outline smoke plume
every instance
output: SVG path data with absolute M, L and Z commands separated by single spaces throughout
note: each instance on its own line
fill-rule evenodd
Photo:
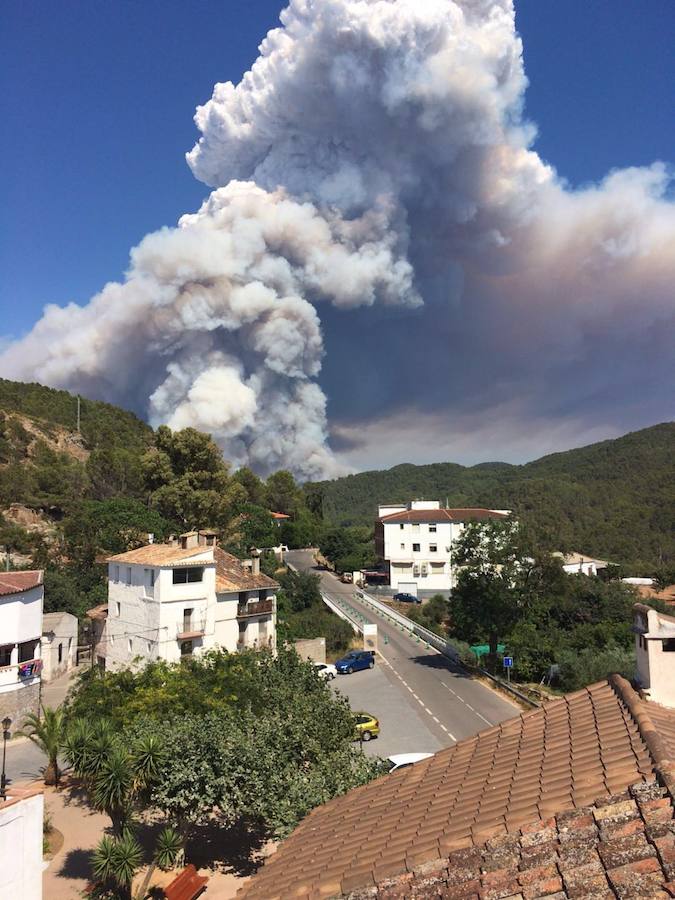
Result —
M 670 416 L 672 395 L 675 256 L 675 206 L 668 195 L 670 174 L 663 164 L 611 172 L 601 184 L 571 191 L 532 148 L 536 130 L 522 115 L 526 80 L 511 0 L 293 0 L 261 45 L 259 57 L 238 85 L 220 84 L 194 117 L 202 136 L 187 158 L 195 176 L 214 189 L 199 211 L 146 238 L 133 251 L 125 282 L 108 284 L 84 306 L 48 307 L 31 332 L 0 355 L 2 374 L 71 389 L 134 408 L 156 423 L 211 431 L 229 459 L 268 472 L 283 465 L 308 478 L 336 475 L 348 460 L 374 465 L 383 441 L 409 459 L 446 458 L 457 450 L 474 458 L 505 458 L 531 436 L 530 449 L 550 449 L 550 434 L 569 444 L 588 434 L 607 436 Z M 329 447 L 326 395 L 329 399 L 335 454 Z

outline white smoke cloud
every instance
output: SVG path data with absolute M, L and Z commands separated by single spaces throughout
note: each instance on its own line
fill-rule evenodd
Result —
M 394 443 L 414 461 L 420 430 L 433 420 L 438 449 L 474 446 L 485 459 L 486 433 L 494 433 L 492 458 L 533 428 L 565 436 L 613 433 L 669 416 L 672 389 L 675 253 L 675 208 L 669 196 L 669 173 L 663 165 L 613 172 L 599 185 L 572 192 L 532 149 L 536 129 L 522 117 L 526 78 L 510 0 L 293 0 L 261 45 L 260 56 L 238 85 L 220 83 L 195 118 L 202 137 L 187 157 L 195 175 L 215 189 L 197 213 L 145 239 L 133 252 L 125 284 L 109 284 L 85 306 L 48 307 L 33 331 L 0 355 L 2 374 L 76 389 L 137 408 L 153 421 L 211 430 L 234 463 L 248 462 L 263 471 L 286 465 L 304 477 L 334 476 L 341 468 L 327 445 L 326 387 L 337 440 L 352 447 L 343 458 L 376 464 L 388 423 L 404 421 Z M 331 353 L 326 361 L 317 309 L 322 309 Z M 453 429 L 463 429 L 462 442 L 450 440 Z M 444 421 L 448 439 L 437 437 Z

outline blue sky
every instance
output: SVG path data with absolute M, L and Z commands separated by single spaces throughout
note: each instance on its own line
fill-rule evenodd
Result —
M 190 174 L 183 157 L 198 136 L 192 120 L 195 105 L 209 98 L 214 81 L 237 80 L 255 58 L 258 41 L 278 20 L 281 4 L 272 0 L 200 0 L 191 4 L 180 0 L 77 0 L 25 0 L 5 5 L 0 50 L 3 70 L 1 169 L 4 183 L 0 225 L 2 333 L 17 336 L 34 324 L 45 302 L 84 302 L 108 280 L 120 278 L 127 264 L 129 249 L 147 232 L 175 221 L 181 213 L 194 209 L 208 190 Z M 527 96 L 527 115 L 540 126 L 536 149 L 574 185 L 599 178 L 612 167 L 647 164 L 656 159 L 672 160 L 675 135 L 673 110 L 675 5 L 671 0 L 516 0 L 518 27 L 524 41 L 526 70 L 531 83 Z

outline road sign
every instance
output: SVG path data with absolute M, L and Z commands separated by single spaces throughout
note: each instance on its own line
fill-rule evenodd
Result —
M 506 657 L 503 657 L 503 664 L 504 668 L 509 668 L 513 667 L 513 657 L 508 656 L 504 656 Z

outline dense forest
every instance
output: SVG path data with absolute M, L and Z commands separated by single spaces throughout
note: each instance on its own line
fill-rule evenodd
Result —
M 666 423 L 582 448 L 554 454 L 524 465 L 489 463 L 468 467 L 447 463 L 419 466 L 405 464 L 385 471 L 371 471 L 305 486 L 327 525 L 371 525 L 380 502 L 404 502 L 413 498 L 438 499 L 452 507 L 477 506 L 512 509 L 532 529 L 539 543 L 552 549 L 574 550 L 642 570 L 675 566 L 675 423 Z

